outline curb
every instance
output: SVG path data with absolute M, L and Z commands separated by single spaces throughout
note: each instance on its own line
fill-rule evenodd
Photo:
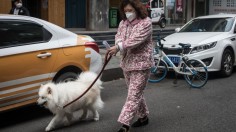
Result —
M 104 70 L 101 78 L 102 81 L 105 82 L 111 81 L 119 79 L 124 78 L 123 71 L 121 68 L 112 68 L 114 69 L 110 69 Z
M 121 57 L 119 53 L 118 52 L 116 56 L 112 56 L 112 57 L 105 68 L 105 69 L 102 74 L 101 79 L 104 82 L 115 80 L 122 78 L 124 78 L 123 71 L 120 66 L 120 57 Z M 99 51 L 102 57 L 102 60 L 104 64 L 105 57 L 106 51 L 107 53 L 106 49 L 102 48 L 100 48 Z

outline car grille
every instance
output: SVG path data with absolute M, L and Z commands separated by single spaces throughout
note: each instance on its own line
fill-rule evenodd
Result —
M 182 49 L 170 49 L 164 48 L 163 51 L 164 51 L 166 55 L 172 54 L 173 55 L 180 55 L 181 52 L 182 54 Z M 191 48 L 187 49 L 185 49 L 184 52 L 184 54 L 188 54 L 191 50 Z

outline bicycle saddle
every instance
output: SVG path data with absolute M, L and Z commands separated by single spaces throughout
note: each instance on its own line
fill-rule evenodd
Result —
M 188 44 L 180 43 L 178 44 L 184 48 L 190 48 L 191 46 L 191 44 Z

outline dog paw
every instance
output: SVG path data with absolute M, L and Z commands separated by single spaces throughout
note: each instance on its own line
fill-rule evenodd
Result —
M 52 128 L 53 127 L 47 126 L 45 130 L 47 132 L 52 131 L 54 129 Z
M 99 117 L 95 117 L 94 120 L 95 121 L 99 121 Z
M 46 127 L 45 131 L 47 132 L 51 131 L 51 128 L 50 127 Z

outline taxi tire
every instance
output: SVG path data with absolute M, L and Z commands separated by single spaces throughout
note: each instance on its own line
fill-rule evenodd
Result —
M 165 28 L 166 26 L 166 21 L 162 19 L 161 21 L 160 19 L 160 24 L 158 25 L 162 28 Z
M 66 82 L 76 80 L 78 77 L 78 73 L 72 72 L 66 72 L 62 74 L 56 79 L 55 83 Z

